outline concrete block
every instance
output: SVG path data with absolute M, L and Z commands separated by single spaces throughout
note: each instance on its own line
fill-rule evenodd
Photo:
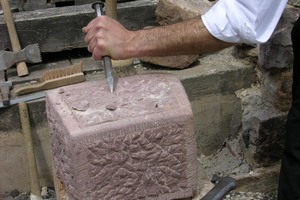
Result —
M 176 76 L 169 74 L 148 74 L 119 78 L 117 89 L 114 93 L 110 93 L 105 80 L 93 81 L 64 87 L 47 92 L 46 105 L 51 137 L 51 142 L 55 169 L 66 190 L 67 195 L 72 199 L 163 199 L 174 199 L 190 197 L 196 192 L 197 180 L 197 164 L 196 141 L 194 131 L 193 116 L 190 103 L 181 82 Z
M 207 95 L 200 98 L 191 102 L 194 114 L 196 135 L 197 139 L 198 153 L 199 154 L 209 155 L 217 151 L 224 143 L 227 138 L 237 136 L 238 132 L 241 127 L 242 110 L 241 109 L 241 100 L 234 95 L 224 95 L 216 94 L 214 95 Z

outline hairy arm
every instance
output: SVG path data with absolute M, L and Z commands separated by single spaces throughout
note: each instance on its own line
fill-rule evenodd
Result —
M 222 49 L 234 45 L 231 43 L 224 42 L 212 36 L 207 30 L 199 17 L 193 19 L 171 25 L 158 27 L 147 30 L 138 31 L 134 33 L 132 51 L 132 56 L 138 57 L 145 56 L 159 56 L 180 55 L 195 54 L 199 54 L 221 50 Z
M 212 36 L 205 27 L 201 19 L 197 18 L 192 19 L 182 22 L 166 26 L 162 26 L 136 31 L 131 31 L 126 29 L 116 21 L 106 16 L 102 16 L 91 21 L 87 26 L 83 28 L 83 32 L 86 34 L 85 41 L 88 45 L 88 50 L 93 54 L 93 59 L 101 59 L 103 55 L 108 55 L 117 60 L 122 59 L 144 57 L 163 56 L 199 54 L 216 51 L 220 50 L 233 45 L 233 43 L 224 42 Z

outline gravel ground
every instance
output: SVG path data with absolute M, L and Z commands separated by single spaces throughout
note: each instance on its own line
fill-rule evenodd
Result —
M 30 193 L 28 192 L 19 192 L 18 190 L 14 190 L 9 193 L 3 200 L 30 200 Z M 41 196 L 43 200 L 56 200 L 56 197 L 55 192 L 53 187 L 43 187 L 41 192 Z M 0 199 L 1 200 L 2 200 L 1 196 Z
M 253 192 L 231 192 L 222 200 L 277 200 L 277 195 L 276 191 L 267 193 Z M 30 200 L 30 194 L 28 193 L 20 193 L 16 190 L 11 193 L 11 194 L 4 198 L 4 200 Z M 48 188 L 47 193 L 41 198 L 44 200 L 56 200 L 55 195 L 53 188 Z M 183 199 L 186 200 L 188 199 Z
M 231 192 L 223 199 L 226 200 L 277 200 L 277 193 L 275 192 L 264 193 L 256 192 Z

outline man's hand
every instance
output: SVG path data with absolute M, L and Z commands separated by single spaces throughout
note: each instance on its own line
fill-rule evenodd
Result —
M 133 38 L 134 32 L 128 30 L 118 22 L 115 20 L 106 16 L 100 16 L 92 20 L 87 26 L 82 29 L 85 34 L 86 34 L 84 39 L 88 46 L 88 51 L 92 53 L 92 57 L 96 60 L 100 60 L 104 56 L 109 56 L 113 59 L 118 60 L 122 59 L 126 59 L 130 57 L 127 53 L 129 53 L 128 48 Z

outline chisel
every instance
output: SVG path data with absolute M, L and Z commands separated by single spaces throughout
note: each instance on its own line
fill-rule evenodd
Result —
M 114 73 L 113 71 L 111 58 L 108 56 L 103 56 L 102 61 L 103 59 L 104 70 L 106 79 L 108 83 L 109 88 L 111 93 L 115 90 L 117 82 L 117 78 Z M 96 10 L 95 11 L 97 17 L 102 15 L 103 11 L 104 3 L 100 1 L 99 1 L 92 3 L 92 8 Z

